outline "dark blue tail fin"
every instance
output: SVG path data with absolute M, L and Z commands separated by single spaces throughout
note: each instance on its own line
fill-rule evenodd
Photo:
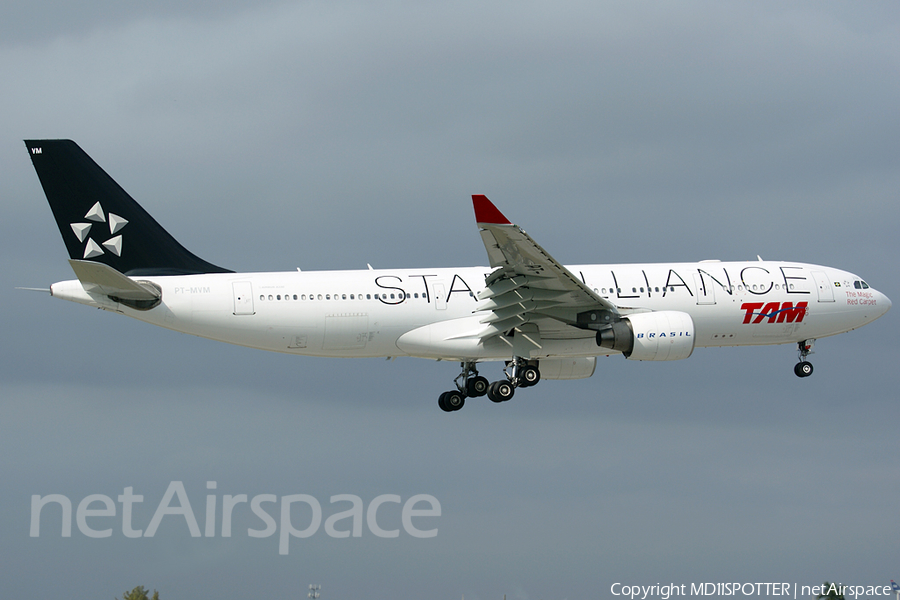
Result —
M 187 250 L 166 231 L 72 140 L 25 140 L 26 145 L 71 258 L 100 262 L 128 275 L 171 275 L 232 272 L 202 260 Z

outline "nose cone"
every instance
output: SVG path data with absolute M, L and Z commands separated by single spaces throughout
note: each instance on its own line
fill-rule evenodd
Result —
M 877 303 L 880 308 L 880 312 L 879 316 L 883 315 L 890 310 L 892 304 L 889 298 L 884 294 L 878 291 L 878 299 Z
M 866 307 L 862 306 L 862 301 L 860 308 L 868 309 L 864 311 L 867 313 L 866 319 L 869 321 L 877 319 L 881 317 L 889 311 L 892 305 L 891 300 L 884 294 L 870 287 L 871 296 L 867 302 L 868 306 Z

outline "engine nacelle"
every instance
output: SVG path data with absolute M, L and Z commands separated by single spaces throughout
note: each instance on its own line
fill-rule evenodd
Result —
M 639 313 L 627 316 L 616 322 L 611 327 L 597 332 L 597 344 L 601 347 L 620 352 L 627 358 L 634 360 L 656 361 L 677 360 L 689 357 L 692 353 L 695 341 L 693 321 L 687 313 L 676 311 L 660 311 L 656 312 Z

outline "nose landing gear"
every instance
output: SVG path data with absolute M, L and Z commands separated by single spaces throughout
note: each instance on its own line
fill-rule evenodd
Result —
M 797 376 L 803 378 L 810 376 L 813 372 L 813 367 L 812 363 L 806 360 L 807 356 L 813 352 L 812 349 L 815 342 L 814 338 L 802 341 L 798 342 L 798 346 L 799 362 L 794 366 L 794 371 Z

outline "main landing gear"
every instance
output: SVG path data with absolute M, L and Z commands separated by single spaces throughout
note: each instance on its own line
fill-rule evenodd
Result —
M 799 362 L 794 366 L 794 371 L 797 376 L 803 378 L 810 376 L 813 372 L 813 367 L 812 363 L 806 360 L 807 356 L 813 352 L 812 350 L 815 341 L 814 338 L 798 342 Z
M 456 385 L 457 389 L 445 392 L 440 395 L 438 402 L 440 408 L 447 412 L 451 412 L 461 409 L 465 403 L 465 398 L 482 396 L 488 393 L 489 383 L 487 379 L 479 375 L 474 362 L 461 362 L 462 371 L 458 377 L 454 380 Z
M 445 392 L 440 395 L 438 402 L 440 408 L 447 412 L 452 412 L 460 409 L 464 406 L 466 397 L 478 397 L 487 395 L 490 400 L 496 403 L 506 402 L 512 398 L 517 387 L 529 387 L 537 384 L 540 380 L 540 372 L 538 368 L 538 361 L 530 360 L 515 356 L 512 361 L 508 362 L 504 372 L 507 378 L 489 384 L 487 379 L 479 375 L 474 362 L 461 362 L 462 371 L 455 381 L 457 389 Z

